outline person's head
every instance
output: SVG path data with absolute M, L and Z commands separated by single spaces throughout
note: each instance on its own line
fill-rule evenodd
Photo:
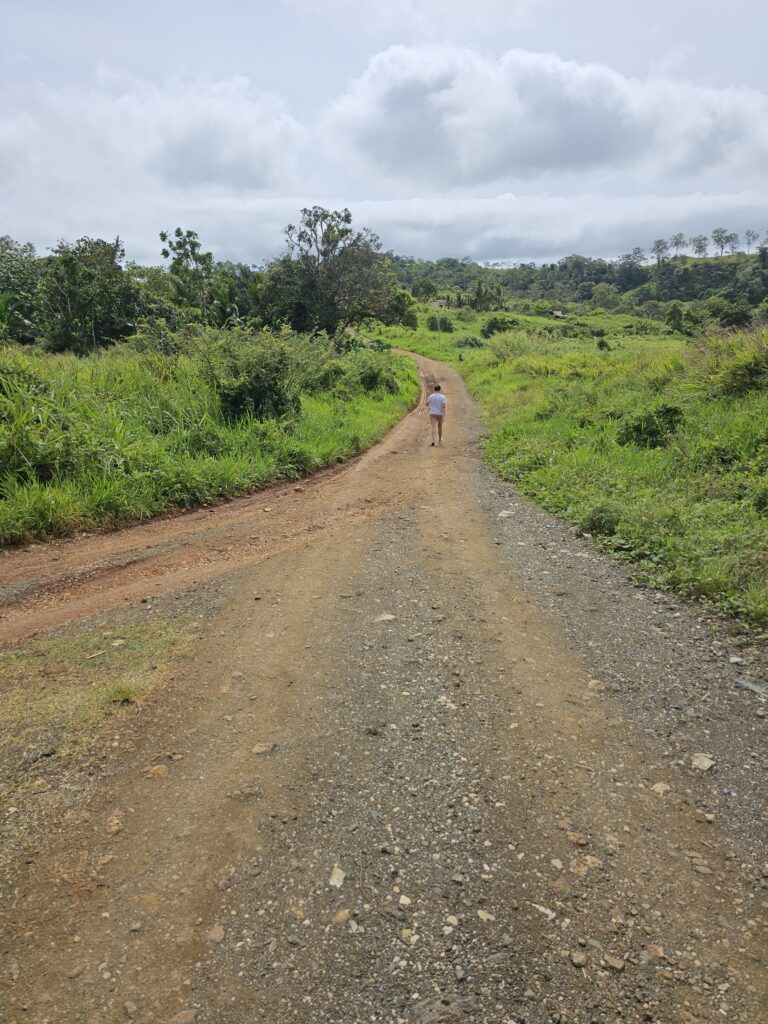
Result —
M 435 392 L 439 392 L 441 389 L 441 385 L 439 384 L 435 384 L 434 386 L 434 390 Z

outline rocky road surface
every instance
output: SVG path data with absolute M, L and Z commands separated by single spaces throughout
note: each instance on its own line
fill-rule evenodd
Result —
M 609 1022 L 757 1022 L 768 1018 L 765 833 L 765 696 L 752 651 L 733 648 L 714 623 L 675 599 L 636 587 L 624 571 L 489 475 L 478 457 L 476 415 L 458 376 L 441 364 L 419 359 L 424 378 L 441 380 L 450 401 L 444 447 L 430 448 L 426 417 L 414 412 L 381 444 L 344 471 L 191 516 L 5 556 L 0 562 L 6 604 L 0 634 L 4 642 L 150 596 L 156 614 L 166 614 L 179 588 L 198 588 L 205 623 L 132 747 L 112 751 L 104 781 L 42 840 L 2 891 L 0 1021 L 41 1024 L 258 1024 L 374 1024 L 529 1024 Z M 219 582 L 215 602 L 204 584 Z

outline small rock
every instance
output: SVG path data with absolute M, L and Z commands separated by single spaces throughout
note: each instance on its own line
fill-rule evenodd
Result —
M 705 753 L 694 753 L 691 758 L 691 766 L 701 771 L 708 771 L 715 765 L 715 760 Z
M 332 870 L 329 880 L 329 886 L 339 889 L 342 887 L 346 876 L 345 872 L 337 865 Z
M 168 1022 L 168 1024 L 195 1024 L 199 1013 L 198 1009 L 186 1009 L 173 1016 Z
M 129 1018 L 133 1018 L 137 1015 L 138 1011 L 138 1006 L 132 1001 L 128 1000 L 123 1004 L 123 1008 L 128 1016 Z
M 383 613 L 375 618 L 375 622 L 379 623 L 393 621 L 395 620 L 396 616 L 388 613 Z
M 273 742 L 266 742 L 255 745 L 252 749 L 252 753 L 258 755 L 274 752 L 277 748 L 277 743 Z
M 142 928 L 142 924 L 140 921 L 136 921 L 131 924 L 130 929 L 131 932 L 135 933 L 139 932 Z
M 347 909 L 341 909 L 334 914 L 333 919 L 333 923 L 342 925 L 348 922 L 350 918 L 350 911 Z
M 466 977 L 466 973 L 464 969 L 461 965 L 454 965 L 454 973 L 457 981 L 462 982 Z
M 412 904 L 412 900 L 406 895 L 401 895 L 399 899 L 399 904 L 402 906 L 409 906 Z
M 567 834 L 567 838 L 572 844 L 580 846 L 586 846 L 588 843 L 587 837 L 583 833 L 579 832 L 569 831 Z
M 206 936 L 206 941 L 213 944 L 219 944 L 224 940 L 225 934 L 223 927 L 219 925 L 214 925 L 209 931 Z
M 77 966 L 67 973 L 67 977 L 69 980 L 73 980 L 81 975 L 85 969 L 85 964 Z
M 664 795 L 671 790 L 671 786 L 669 784 L 662 782 L 658 782 L 652 786 L 652 790 L 659 795 Z
M 746 663 L 744 658 L 739 656 L 729 656 L 729 663 L 733 665 L 743 665 Z
M 478 910 L 477 914 L 480 920 L 484 922 L 493 922 L 496 920 L 495 916 L 488 912 L 483 910 Z
M 449 925 L 453 927 L 457 927 L 459 923 L 458 918 L 454 915 L 450 915 L 445 919 Z
M 579 968 L 586 966 L 588 959 L 587 955 L 582 950 L 573 950 L 570 954 L 570 959 L 573 965 Z
M 587 684 L 587 691 L 604 691 L 606 688 L 606 684 L 600 680 L 594 679 L 590 679 Z
M 603 958 L 606 965 L 613 970 L 617 972 L 622 972 L 625 967 L 625 961 L 622 959 L 616 958 L 608 954 L 604 954 Z
M 665 951 L 662 946 L 655 944 L 650 944 L 646 949 L 648 956 L 653 959 L 660 959 L 665 957 Z

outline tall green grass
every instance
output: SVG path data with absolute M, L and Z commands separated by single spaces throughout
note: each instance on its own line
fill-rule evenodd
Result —
M 362 351 L 338 355 L 327 344 L 282 338 L 285 360 L 271 378 L 263 376 L 258 338 L 249 363 L 227 339 L 212 338 L 206 347 L 170 355 L 121 347 L 88 358 L 23 352 L 16 348 L 0 348 L 0 543 L 8 544 L 146 519 L 171 509 L 194 507 L 253 490 L 278 479 L 295 478 L 356 453 L 380 438 L 418 397 L 418 379 L 412 361 L 386 353 Z M 270 388 L 288 394 L 285 415 L 264 418 L 251 406 Z
M 515 330 L 494 336 L 480 349 L 459 348 L 456 333 L 438 336 L 423 329 L 396 337 L 390 328 L 378 332 L 388 340 L 449 362 L 462 372 L 471 394 L 479 400 L 488 429 L 485 441 L 487 459 L 500 476 L 511 481 L 546 508 L 577 524 L 617 557 L 635 562 L 646 580 L 707 601 L 756 626 L 768 626 L 768 331 L 695 341 L 671 334 L 662 325 L 638 327 L 630 317 L 577 317 L 584 327 L 576 336 L 541 331 L 539 323 L 521 322 Z

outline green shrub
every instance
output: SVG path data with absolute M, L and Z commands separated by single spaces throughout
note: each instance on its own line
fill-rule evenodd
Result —
M 481 330 L 482 337 L 486 339 L 490 338 L 495 334 L 502 333 L 517 325 L 518 323 L 517 319 L 509 317 L 499 317 L 495 316 L 489 318 L 483 326 Z
M 662 405 L 654 409 L 643 413 L 626 422 L 619 432 L 617 439 L 619 444 L 632 444 L 645 448 L 653 448 L 660 447 L 666 444 L 684 418 L 683 410 L 679 406 Z
M 292 370 L 290 356 L 284 343 L 267 335 L 255 337 L 240 329 L 222 332 L 214 343 L 201 350 L 199 356 L 203 378 L 218 396 L 225 419 L 235 420 L 248 415 L 256 419 L 277 418 L 297 413 L 299 407 L 299 396 Z
M 593 535 L 613 536 L 618 528 L 620 515 L 617 509 L 603 504 L 598 504 L 585 512 L 582 516 L 580 522 L 581 529 Z

